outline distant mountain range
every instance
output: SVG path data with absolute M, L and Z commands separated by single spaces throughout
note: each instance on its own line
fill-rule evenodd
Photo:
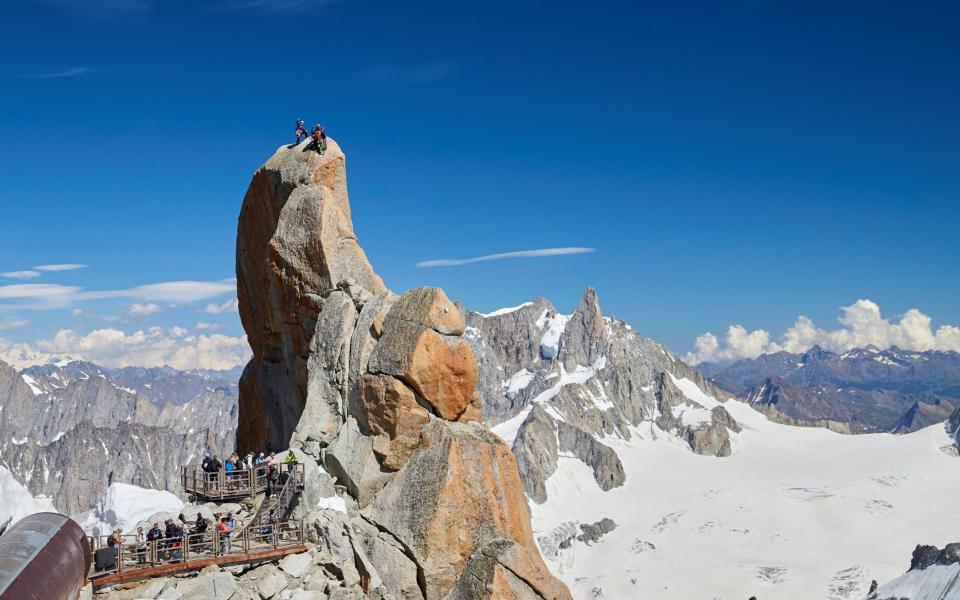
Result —
M 167 367 L 110 369 L 86 362 L 73 362 L 32 367 L 19 371 L 0 361 L 0 461 L 36 496 L 48 496 L 58 510 L 71 515 L 90 508 L 112 482 L 134 483 L 143 487 L 179 490 L 179 466 L 196 459 L 206 451 L 224 454 L 233 449 L 237 418 L 237 383 L 240 371 L 178 370 Z
M 894 347 L 884 350 L 871 346 L 855 349 L 839 354 L 815 346 L 803 354 L 780 352 L 737 361 L 731 364 L 703 363 L 697 367 L 713 384 L 746 400 L 773 419 L 787 424 L 822 426 L 846 433 L 889 431 L 900 433 L 916 430 L 948 419 L 960 405 L 960 354 L 953 352 L 926 351 L 922 352 L 907 351 Z

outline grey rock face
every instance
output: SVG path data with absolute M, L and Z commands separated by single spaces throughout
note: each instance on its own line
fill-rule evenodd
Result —
M 180 490 L 179 466 L 199 460 L 205 452 L 223 455 L 232 450 L 237 417 L 236 383 L 229 380 L 233 373 L 197 372 L 177 372 L 171 369 L 106 369 L 85 362 L 29 368 L 19 374 L 7 364 L 0 365 L 0 461 L 35 495 L 49 495 L 57 509 L 71 515 L 90 509 L 113 481 L 176 491 Z M 142 394 L 140 389 L 153 390 L 150 375 L 161 378 L 152 397 Z M 113 378 L 118 371 L 125 382 L 138 388 L 127 388 Z M 83 456 L 84 469 L 77 468 L 77 456 Z M 161 405 L 153 398 L 167 398 Z M 175 383 L 186 382 L 182 391 Z
M 730 365 L 702 364 L 698 366 L 717 385 L 749 401 L 773 419 L 789 424 L 827 427 L 845 433 L 865 433 L 881 431 L 910 432 L 945 420 L 960 403 L 960 353 L 935 351 L 919 352 L 904 351 L 894 346 L 884 351 L 874 347 L 858 348 L 838 355 L 815 346 L 803 354 L 778 353 L 738 361 Z
M 392 473 L 382 471 L 373 450 L 373 438 L 361 433 L 354 418 L 350 417 L 347 423 L 339 429 L 337 438 L 324 454 L 326 470 L 345 486 L 352 497 L 356 499 L 361 507 L 366 506 L 373 498 L 392 478 Z
M 958 450 L 960 450 L 960 408 L 959 406 L 947 422 L 947 428 L 954 438 Z
M 561 421 L 557 421 L 557 434 L 559 446 L 559 450 L 571 453 L 593 469 L 594 478 L 601 489 L 605 491 L 618 487 L 624 483 L 625 475 L 621 461 L 615 452 L 609 447 L 604 445 L 587 432 Z
M 596 542 L 602 537 L 615 529 L 617 525 L 612 519 L 606 518 L 592 524 L 581 524 L 580 527 L 583 533 L 577 536 L 576 539 L 589 545 Z
M 906 433 L 924 428 L 934 424 L 941 423 L 950 418 L 957 408 L 960 408 L 960 401 L 951 402 L 945 399 L 937 398 L 932 403 L 917 401 L 908 409 L 892 429 L 892 433 Z
M 939 550 L 936 546 L 922 545 L 918 545 L 913 552 L 910 568 L 910 570 L 922 570 L 936 563 L 939 554 Z
M 547 499 L 545 481 L 547 476 L 555 471 L 557 466 L 558 448 L 556 421 L 546 413 L 542 406 L 535 405 L 521 427 L 512 448 L 522 475 L 524 490 L 527 496 L 537 503 L 544 503 Z
M 307 398 L 296 430 L 290 442 L 290 446 L 303 447 L 307 443 L 313 441 L 325 446 L 333 440 L 346 414 L 346 395 L 349 366 L 351 339 L 357 317 L 357 311 L 351 298 L 343 290 L 336 290 L 328 296 L 317 319 L 315 333 L 310 341 L 307 365 Z
M 183 600 L 230 600 L 239 589 L 232 574 L 225 572 L 202 574 L 194 578 L 183 580 L 177 584 L 176 590 L 182 595 Z
M 662 346 L 640 336 L 625 322 L 603 316 L 595 290 L 588 288 L 573 315 L 560 315 L 548 301 L 541 298 L 516 308 L 485 314 L 466 312 L 466 337 L 472 344 L 481 374 L 477 392 L 482 396 L 486 422 L 505 435 L 517 458 L 527 495 L 538 504 L 546 501 L 545 480 L 556 470 L 558 453 L 569 452 L 592 468 L 598 485 L 606 490 L 623 484 L 625 476 L 619 458 L 603 438 L 631 439 L 631 428 L 654 425 L 689 443 L 696 453 L 726 457 L 731 451 L 730 432 L 739 428 L 722 407 L 717 412 L 711 404 L 726 399 L 713 385 Z M 701 395 L 714 397 L 706 407 L 677 387 L 678 380 Z

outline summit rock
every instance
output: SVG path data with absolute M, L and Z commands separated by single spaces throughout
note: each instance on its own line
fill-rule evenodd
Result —
M 570 599 L 569 590 L 549 573 L 535 543 L 517 461 L 504 441 L 483 427 L 478 365 L 465 333 L 464 313 L 438 288 L 418 288 L 397 296 L 388 290 L 372 268 L 353 231 L 346 185 L 345 156 L 332 139 L 325 154 L 317 155 L 306 144 L 283 146 L 256 172 L 245 197 L 238 226 L 237 273 L 241 315 L 254 355 L 241 378 L 237 443 L 240 451 L 291 448 L 322 468 L 316 476 L 332 476 L 349 509 L 345 515 L 300 502 L 293 514 L 304 519 L 310 537 L 349 586 L 358 574 L 379 597 L 431 600 L 462 598 Z

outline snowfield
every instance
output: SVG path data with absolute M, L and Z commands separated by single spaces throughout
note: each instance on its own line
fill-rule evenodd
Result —
M 133 533 L 138 523 L 149 521 L 160 522 L 162 528 L 162 522 L 166 517 L 177 518 L 185 503 L 174 494 L 163 490 L 147 489 L 125 483 L 112 483 L 93 510 L 87 512 L 80 520 L 81 527 L 90 535 L 108 535 L 115 528 L 119 527 L 126 533 Z
M 0 466 L 0 532 L 4 531 L 7 527 L 15 523 L 22 518 L 31 514 L 52 510 L 40 504 L 21 483 L 19 483 L 13 475 L 6 467 Z
M 634 440 L 603 439 L 618 452 L 627 474 L 625 485 L 607 492 L 600 491 L 589 467 L 573 457 L 560 457 L 558 470 L 547 482 L 548 501 L 541 506 L 530 502 L 534 529 L 542 547 L 565 535 L 572 521 L 590 524 L 609 516 L 618 527 L 591 546 L 575 540 L 567 549 L 543 548 L 550 568 L 569 585 L 575 598 L 744 600 L 754 594 L 761 600 L 862 599 L 872 578 L 883 584 L 906 572 L 914 546 L 960 541 L 960 461 L 942 424 L 906 435 L 877 434 L 849 436 L 818 428 L 793 427 L 772 423 L 745 403 L 729 400 L 724 406 L 745 428 L 735 436 L 733 456 L 725 458 L 701 457 L 651 424 L 634 429 Z

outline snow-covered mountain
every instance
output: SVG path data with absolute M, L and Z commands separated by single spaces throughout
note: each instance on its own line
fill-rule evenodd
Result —
M 537 504 L 548 500 L 544 482 L 557 470 L 559 456 L 572 455 L 590 468 L 597 485 L 606 491 L 625 484 L 624 465 L 610 440 L 631 440 L 636 427 L 649 422 L 699 455 L 728 456 L 739 427 L 724 409 L 719 392 L 699 373 L 685 364 L 660 344 L 639 335 L 628 323 L 603 316 L 595 290 L 588 289 L 573 314 L 562 315 L 543 297 L 517 307 L 486 314 L 468 312 L 466 333 L 478 362 L 485 421 L 511 445 L 520 467 L 527 495 Z
M 867 596 L 866 600 L 900 600 L 904 598 L 912 600 L 952 600 L 960 597 L 960 543 L 948 544 L 941 550 L 934 546 L 920 545 L 915 548 L 908 572 L 881 586 Z
M 571 588 L 575 598 L 792 598 L 860 599 L 866 596 L 871 580 L 888 581 L 906 570 L 910 549 L 921 543 L 948 543 L 960 529 L 960 515 L 951 509 L 960 480 L 960 463 L 952 434 L 960 425 L 960 411 L 949 431 L 941 424 L 905 435 L 875 434 L 848 437 L 823 428 L 795 427 L 773 422 L 749 403 L 732 399 L 660 345 L 639 335 L 628 323 L 602 316 L 596 294 L 589 289 L 573 314 L 563 316 L 545 299 L 485 314 L 467 312 L 467 332 L 480 366 L 480 386 L 487 423 L 511 445 L 520 465 L 538 542 L 549 565 Z
M 150 488 L 179 490 L 179 467 L 207 451 L 223 454 L 233 449 L 237 415 L 236 372 L 178 371 L 171 369 L 108 369 L 89 363 L 76 362 L 28 368 L 20 373 L 0 361 L 0 462 L 36 496 L 49 496 L 57 510 L 71 515 L 91 508 L 112 482 L 131 483 Z
M 727 365 L 704 363 L 698 367 L 714 384 L 747 400 L 773 419 L 790 424 L 824 426 L 843 432 L 857 433 L 883 431 L 909 432 L 946 420 L 960 405 L 960 353 L 935 351 L 917 352 L 901 350 L 895 346 L 885 350 L 870 346 L 836 354 L 815 346 L 802 355 L 781 352 L 738 361 Z

